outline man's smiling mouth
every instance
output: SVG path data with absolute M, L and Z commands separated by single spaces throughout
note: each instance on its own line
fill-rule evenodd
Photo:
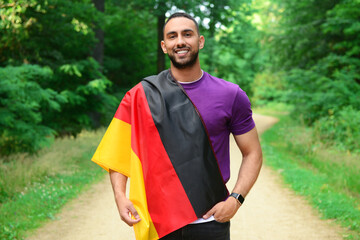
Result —
M 189 49 L 181 49 L 179 50 L 175 50 L 175 53 L 180 56 L 185 56 L 189 51 Z

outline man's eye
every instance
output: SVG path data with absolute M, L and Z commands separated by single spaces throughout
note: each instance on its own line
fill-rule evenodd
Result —
M 169 37 L 170 39 L 174 39 L 175 37 L 175 35 L 170 35 Z

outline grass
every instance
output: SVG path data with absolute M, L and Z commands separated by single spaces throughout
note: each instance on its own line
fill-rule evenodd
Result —
M 66 138 L 56 140 L 54 145 L 50 148 L 42 150 L 37 156 L 15 155 L 0 160 L 0 198 L 1 202 L 0 209 L 0 239 L 8 240 L 17 239 L 23 239 L 28 232 L 39 227 L 45 222 L 55 218 L 55 215 L 65 203 L 74 198 L 91 184 L 103 178 L 105 172 L 90 160 L 104 132 L 104 130 L 94 132 L 84 132 L 77 138 Z
M 360 239 L 360 168 L 359 155 L 341 151 L 324 146 L 312 133 L 312 129 L 304 126 L 291 119 L 282 111 L 282 114 L 277 114 L 281 107 L 273 111 L 258 109 L 257 112 L 270 115 L 274 115 L 280 118 L 280 122 L 262 135 L 262 145 L 266 164 L 281 172 L 285 182 L 291 186 L 295 192 L 306 197 L 311 204 L 317 209 L 325 219 L 335 219 L 338 223 L 344 227 L 345 231 L 342 236 L 346 239 Z

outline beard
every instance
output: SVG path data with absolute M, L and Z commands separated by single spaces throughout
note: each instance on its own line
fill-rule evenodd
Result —
M 185 69 L 185 68 L 193 66 L 196 63 L 198 56 L 199 51 L 195 51 L 197 52 L 193 52 L 190 54 L 190 58 L 188 60 L 181 62 L 176 60 L 176 59 L 175 55 L 168 54 L 168 56 L 170 59 L 174 67 L 180 69 Z

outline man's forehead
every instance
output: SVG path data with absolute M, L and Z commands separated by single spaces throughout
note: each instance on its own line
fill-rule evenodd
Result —
M 196 26 L 194 22 L 190 19 L 183 17 L 178 17 L 171 19 L 166 25 L 164 31 L 165 29 L 164 33 L 166 34 L 169 32 L 178 32 L 191 30 L 195 32 L 196 32 Z

